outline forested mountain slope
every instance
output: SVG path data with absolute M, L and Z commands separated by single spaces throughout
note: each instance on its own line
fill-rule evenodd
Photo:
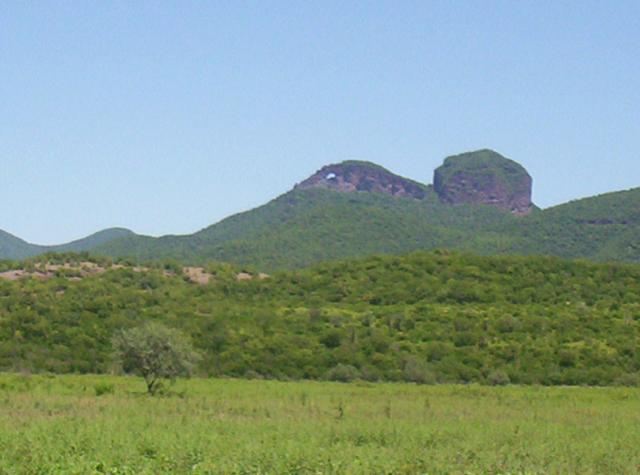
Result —
M 0 259 L 21 259 L 33 255 L 38 254 L 39 250 L 38 246 L 34 246 L 19 238 L 7 232 L 0 230 Z
M 443 248 L 472 251 L 481 254 L 535 254 L 598 260 L 640 261 L 640 189 L 606 194 L 531 213 L 527 216 L 515 216 L 490 206 L 479 204 L 464 204 L 450 205 L 440 203 L 431 190 L 423 201 L 364 192 L 347 194 L 321 189 L 293 190 L 258 209 L 234 216 L 193 235 L 155 239 L 136 237 L 113 241 L 95 249 L 94 252 L 114 256 L 126 256 L 144 260 L 170 257 L 189 262 L 215 260 L 254 265 L 264 270 L 299 267 L 326 260 L 362 256 L 374 253 L 396 253 Z
M 107 242 L 125 237 L 135 235 L 132 231 L 121 228 L 112 228 L 103 230 L 81 239 L 64 244 L 48 246 L 31 244 L 8 233 L 0 230 L 0 259 L 20 259 L 50 252 L 81 252 L 91 250 Z
M 610 193 L 574 201 L 544 210 L 516 222 L 509 223 L 500 231 L 513 237 L 514 247 L 508 252 L 553 255 L 571 258 L 585 258 L 597 260 L 640 261 L 640 188 L 630 190 Z
M 258 209 L 234 216 L 190 236 L 165 237 L 156 240 L 136 237 L 111 242 L 95 249 L 96 253 L 114 256 L 129 256 L 143 260 L 171 257 L 188 262 L 201 262 L 213 260 L 253 265 L 263 270 L 306 266 L 315 262 L 380 253 L 402 253 L 414 250 L 439 248 L 478 249 L 488 253 L 499 252 L 501 248 L 513 246 L 508 237 L 497 234 L 494 229 L 517 218 L 488 206 L 463 205 L 451 207 L 440 204 L 436 199 L 416 200 L 363 192 L 348 194 L 321 189 L 293 190 Z
M 85 239 L 61 246 L 34 246 L 5 233 L 0 235 L 0 258 L 21 258 L 51 251 L 90 251 L 95 254 L 145 261 L 172 259 L 192 264 L 217 261 L 253 266 L 264 271 L 302 267 L 318 262 L 380 253 L 393 254 L 441 248 L 470 251 L 480 254 L 536 254 L 597 260 L 640 261 L 640 188 L 583 199 L 540 211 L 531 201 L 531 177 L 521 165 L 488 149 L 449 157 L 434 173 L 435 186 L 427 185 L 396 175 L 377 165 L 368 162 L 350 161 L 325 166 L 288 192 L 260 207 L 234 215 L 193 234 L 155 238 L 137 235 L 125 229 L 107 230 Z

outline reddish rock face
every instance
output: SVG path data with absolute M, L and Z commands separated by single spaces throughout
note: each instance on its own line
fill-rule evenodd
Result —
M 497 177 L 493 176 L 479 180 L 475 177 L 463 172 L 457 172 L 446 183 L 441 186 L 436 187 L 441 201 L 451 204 L 466 203 L 486 204 L 495 206 L 518 215 L 524 215 L 530 213 L 532 208 L 531 197 L 531 189 L 532 181 L 531 177 L 523 177 L 517 187 L 513 191 Z
M 434 178 L 434 188 L 443 203 L 454 204 L 468 203 L 492 205 L 517 215 L 525 215 L 530 213 L 534 207 L 531 201 L 532 179 L 522 166 L 492 151 L 486 150 L 481 150 L 447 158 L 442 166 L 435 171 Z
M 344 163 L 325 166 L 306 180 L 295 186 L 296 189 L 320 188 L 330 189 L 341 192 L 351 192 L 362 191 L 384 193 L 394 196 L 424 199 L 426 195 L 425 187 L 417 183 L 394 174 L 376 165 L 365 162 L 344 162 Z

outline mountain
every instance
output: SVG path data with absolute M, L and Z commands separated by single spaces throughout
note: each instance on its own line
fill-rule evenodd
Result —
M 25 245 L 29 255 L 49 251 L 89 250 L 95 254 L 129 258 L 133 260 L 175 259 L 188 263 L 200 263 L 211 260 L 230 262 L 267 271 L 308 266 L 316 262 L 377 254 L 398 254 L 418 250 L 445 248 L 469 251 L 481 254 L 544 254 L 564 257 L 603 260 L 640 261 L 640 249 L 636 237 L 640 228 L 640 188 L 575 201 L 543 210 L 538 209 L 531 201 L 531 177 L 522 165 L 491 150 L 480 150 L 447 157 L 434 174 L 434 185 L 427 185 L 397 175 L 373 163 L 358 161 L 349 161 L 325 166 L 298 184 L 290 191 L 255 209 L 234 215 L 193 234 L 155 238 L 137 235 L 127 230 L 109 231 L 62 246 L 33 248 L 14 237 L 0 239 L 0 257 L 24 257 Z
M 25 241 L 7 232 L 0 230 L 0 257 L 6 259 L 20 259 L 39 253 L 39 247 L 28 243 Z
M 381 193 L 337 193 L 328 189 L 315 188 L 311 189 L 296 189 L 256 209 L 230 217 L 193 235 L 183 236 L 171 236 L 155 239 L 135 236 L 110 242 L 93 250 L 98 253 L 115 256 L 128 256 L 140 260 L 159 258 L 174 258 L 188 262 L 216 260 L 256 266 L 265 271 L 286 267 L 302 267 L 314 262 L 379 253 L 403 253 L 413 250 L 445 247 L 471 249 L 502 242 L 502 238 L 487 229 L 495 228 L 516 218 L 492 207 L 478 207 L 470 205 L 451 207 L 441 205 L 432 191 L 424 200 L 397 198 Z M 472 240 L 475 246 L 470 245 L 470 233 L 474 234 Z
M 499 252 L 499 248 L 508 244 L 492 230 L 518 219 L 497 207 L 466 204 L 451 206 L 442 203 L 433 188 L 396 175 L 373 163 L 349 161 L 324 167 L 289 192 L 256 209 L 235 215 L 194 234 L 185 236 L 167 236 L 157 239 L 135 236 L 110 242 L 93 251 L 112 256 L 125 256 L 140 260 L 172 258 L 187 262 L 200 262 L 204 260 L 220 260 L 255 266 L 265 270 L 305 266 L 320 261 L 353 257 L 376 253 L 402 253 L 414 250 L 447 247 L 462 249 L 481 249 L 488 253 Z
M 640 189 L 613 193 L 572 202 L 540 211 L 531 201 L 531 177 L 521 165 L 490 150 L 482 150 L 446 158 L 443 165 L 434 172 L 434 186 L 421 184 L 393 174 L 381 167 L 367 162 L 345 162 L 324 167 L 283 195 L 256 209 L 231 217 L 189 236 L 169 236 L 157 239 L 135 236 L 110 242 L 96 249 L 100 253 L 137 259 L 174 258 L 188 262 L 218 260 L 256 266 L 265 270 L 306 266 L 315 262 L 381 253 L 395 254 L 424 249 L 446 248 L 471 251 L 482 254 L 542 254 L 599 260 L 640 261 L 640 250 L 636 242 L 640 211 Z
M 60 245 L 47 246 L 32 244 L 16 237 L 4 231 L 0 230 L 0 258 L 9 259 L 21 259 L 49 252 L 82 252 L 92 250 L 99 246 L 111 241 L 126 237 L 135 235 L 132 231 L 122 228 L 112 228 L 100 231 L 84 238 Z

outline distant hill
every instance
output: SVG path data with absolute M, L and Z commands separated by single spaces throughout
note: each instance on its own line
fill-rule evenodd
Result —
M 135 236 L 137 235 L 130 230 L 123 228 L 110 228 L 98 232 L 86 237 L 66 244 L 46 247 L 46 252 L 76 252 L 89 251 L 99 246 L 111 241 L 128 237 Z
M 543 254 L 574 258 L 585 258 L 595 260 L 603 260 L 640 262 L 640 187 L 630 190 L 610 193 L 574 201 L 544 210 L 505 226 L 501 232 L 514 237 L 514 245 L 508 252 L 522 254 Z
M 132 231 L 122 228 L 112 228 L 103 230 L 81 239 L 68 243 L 60 245 L 47 246 L 31 244 L 8 233 L 0 230 L 0 258 L 7 259 L 21 259 L 49 252 L 77 252 L 90 251 L 101 245 L 114 240 L 135 235 Z
M 640 189 L 612 193 L 575 201 L 540 211 L 531 201 L 531 177 L 521 165 L 489 149 L 447 157 L 434 174 L 434 185 L 426 185 L 394 174 L 380 166 L 368 162 L 350 161 L 325 166 L 284 194 L 258 208 L 234 215 L 193 234 L 152 238 L 121 229 L 108 230 L 66 245 L 50 247 L 32 246 L 10 235 L 0 234 L 0 257 L 20 258 L 48 251 L 90 251 L 96 254 L 138 260 L 173 259 L 194 264 L 212 260 L 235 263 L 268 271 L 306 266 L 317 262 L 376 254 L 394 254 L 442 248 L 470 251 L 481 254 L 540 254 L 601 260 L 640 261 L 640 248 L 636 237 L 640 227 Z
M 23 240 L 7 232 L 0 230 L 0 257 L 6 259 L 20 259 L 40 253 L 40 247 L 30 244 Z

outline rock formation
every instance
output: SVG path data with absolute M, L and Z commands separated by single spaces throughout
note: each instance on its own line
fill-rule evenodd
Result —
M 343 192 L 351 192 L 362 191 L 383 193 L 400 197 L 408 197 L 423 200 L 426 195 L 426 186 L 394 174 L 380 166 L 367 162 L 347 161 L 339 164 L 327 165 L 304 181 L 296 185 L 295 189 L 323 188 Z
M 480 150 L 446 158 L 443 165 L 434 171 L 434 188 L 442 202 L 451 204 L 470 203 L 492 205 L 517 215 L 525 215 L 530 213 L 533 207 L 531 200 L 532 178 L 523 167 L 514 161 L 510 160 L 491 150 Z

